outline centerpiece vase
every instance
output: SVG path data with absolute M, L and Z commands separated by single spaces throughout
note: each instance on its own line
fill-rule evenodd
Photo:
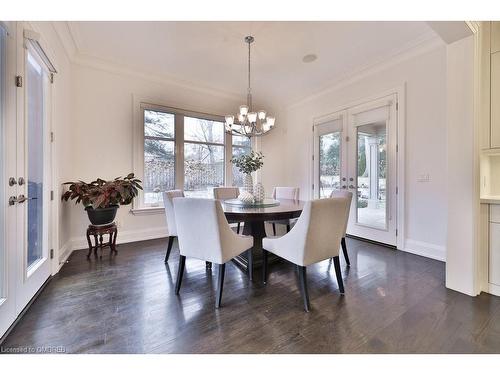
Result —
M 259 182 L 254 186 L 253 190 L 253 194 L 256 202 L 263 202 L 265 197 L 265 193 L 263 184 L 260 182 Z
M 250 174 L 245 174 L 244 177 L 244 183 L 243 190 L 251 194 L 253 194 L 253 182 L 252 175 Z

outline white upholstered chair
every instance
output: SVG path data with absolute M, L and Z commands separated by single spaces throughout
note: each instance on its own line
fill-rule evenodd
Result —
M 216 308 L 221 307 L 221 302 L 225 269 L 225 263 L 244 252 L 251 249 L 253 245 L 253 237 L 236 234 L 229 226 L 224 214 L 220 201 L 212 199 L 188 198 L 175 198 L 173 202 L 177 224 L 177 229 L 180 253 L 180 259 L 175 290 L 175 294 L 179 294 L 185 266 L 186 256 L 218 264 L 218 282 L 216 302 Z M 250 270 L 252 265 L 248 264 Z
M 263 239 L 263 282 L 267 283 L 267 265 L 268 251 L 295 264 L 299 274 L 300 288 L 304 303 L 304 309 L 308 312 L 310 307 L 307 288 L 306 271 L 306 266 L 328 259 L 333 258 L 335 271 L 340 293 L 344 295 L 344 290 L 339 259 L 340 242 L 343 235 L 344 225 L 348 210 L 348 198 L 329 198 L 309 201 L 305 204 L 301 215 L 290 232 L 281 237 Z
M 239 188 L 237 187 L 215 187 L 213 190 L 214 198 L 217 199 L 223 200 L 228 199 L 234 199 L 238 198 L 239 194 Z M 240 222 L 229 222 L 232 223 L 237 223 L 237 233 L 239 233 L 241 224 Z
M 350 207 L 351 205 L 353 194 L 352 192 L 345 190 L 333 190 L 330 196 L 330 198 L 346 198 L 348 201 L 348 209 L 346 218 L 343 231 L 343 235 L 341 240 L 341 244 L 344 256 L 345 259 L 348 266 L 350 266 L 350 262 L 347 250 L 345 236 L 346 238 L 346 232 L 348 223 Z
M 162 193 L 168 230 L 169 241 L 168 242 L 168 246 L 165 258 L 165 263 L 167 263 L 169 258 L 173 243 L 175 237 L 177 237 L 177 232 L 175 216 L 173 205 L 173 199 L 177 197 L 184 197 L 184 192 L 181 190 L 170 190 Z
M 299 198 L 300 189 L 297 187 L 274 187 L 272 195 L 273 199 L 283 199 L 298 200 Z M 289 233 L 292 222 L 289 218 L 284 220 L 280 220 L 270 221 L 268 222 L 272 224 L 273 231 L 273 235 L 276 236 L 276 224 L 285 225 L 287 231 Z M 292 220 L 295 221 L 295 219 Z

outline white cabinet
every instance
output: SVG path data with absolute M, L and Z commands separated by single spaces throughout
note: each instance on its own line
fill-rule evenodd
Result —
M 489 257 L 489 283 L 494 284 L 500 286 L 500 223 L 494 223 L 490 222 L 490 234 Z
M 494 204 L 490 205 L 489 230 L 489 257 L 488 261 L 489 267 L 489 275 L 488 279 L 489 283 L 500 286 L 500 205 Z

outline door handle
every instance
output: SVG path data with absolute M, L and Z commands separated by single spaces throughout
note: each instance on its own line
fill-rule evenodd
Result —
M 22 194 L 20 195 L 19 195 L 17 199 L 17 203 L 23 203 L 28 200 L 34 200 L 38 198 L 36 197 L 27 197 Z
M 348 187 L 346 185 L 342 185 L 341 187 L 342 189 L 346 189 Z

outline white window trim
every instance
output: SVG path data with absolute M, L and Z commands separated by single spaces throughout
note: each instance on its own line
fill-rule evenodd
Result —
M 180 115 L 175 117 L 175 171 L 175 189 L 184 189 L 184 156 L 183 152 L 184 148 L 184 135 L 183 120 L 181 116 L 201 118 L 215 121 L 224 122 L 224 116 L 211 114 L 200 111 L 187 110 L 164 104 L 160 101 L 137 97 L 134 94 L 133 99 L 133 170 L 135 174 L 139 179 L 143 180 L 144 176 L 144 108 Z M 231 186 L 233 178 L 232 173 L 232 164 L 229 162 L 232 157 L 232 135 L 224 131 L 224 162 L 225 166 L 224 181 L 224 186 Z M 144 196 L 143 191 L 140 191 L 138 196 L 133 202 L 130 212 L 135 215 L 156 215 L 164 213 L 164 207 L 160 206 L 153 207 L 144 205 Z

